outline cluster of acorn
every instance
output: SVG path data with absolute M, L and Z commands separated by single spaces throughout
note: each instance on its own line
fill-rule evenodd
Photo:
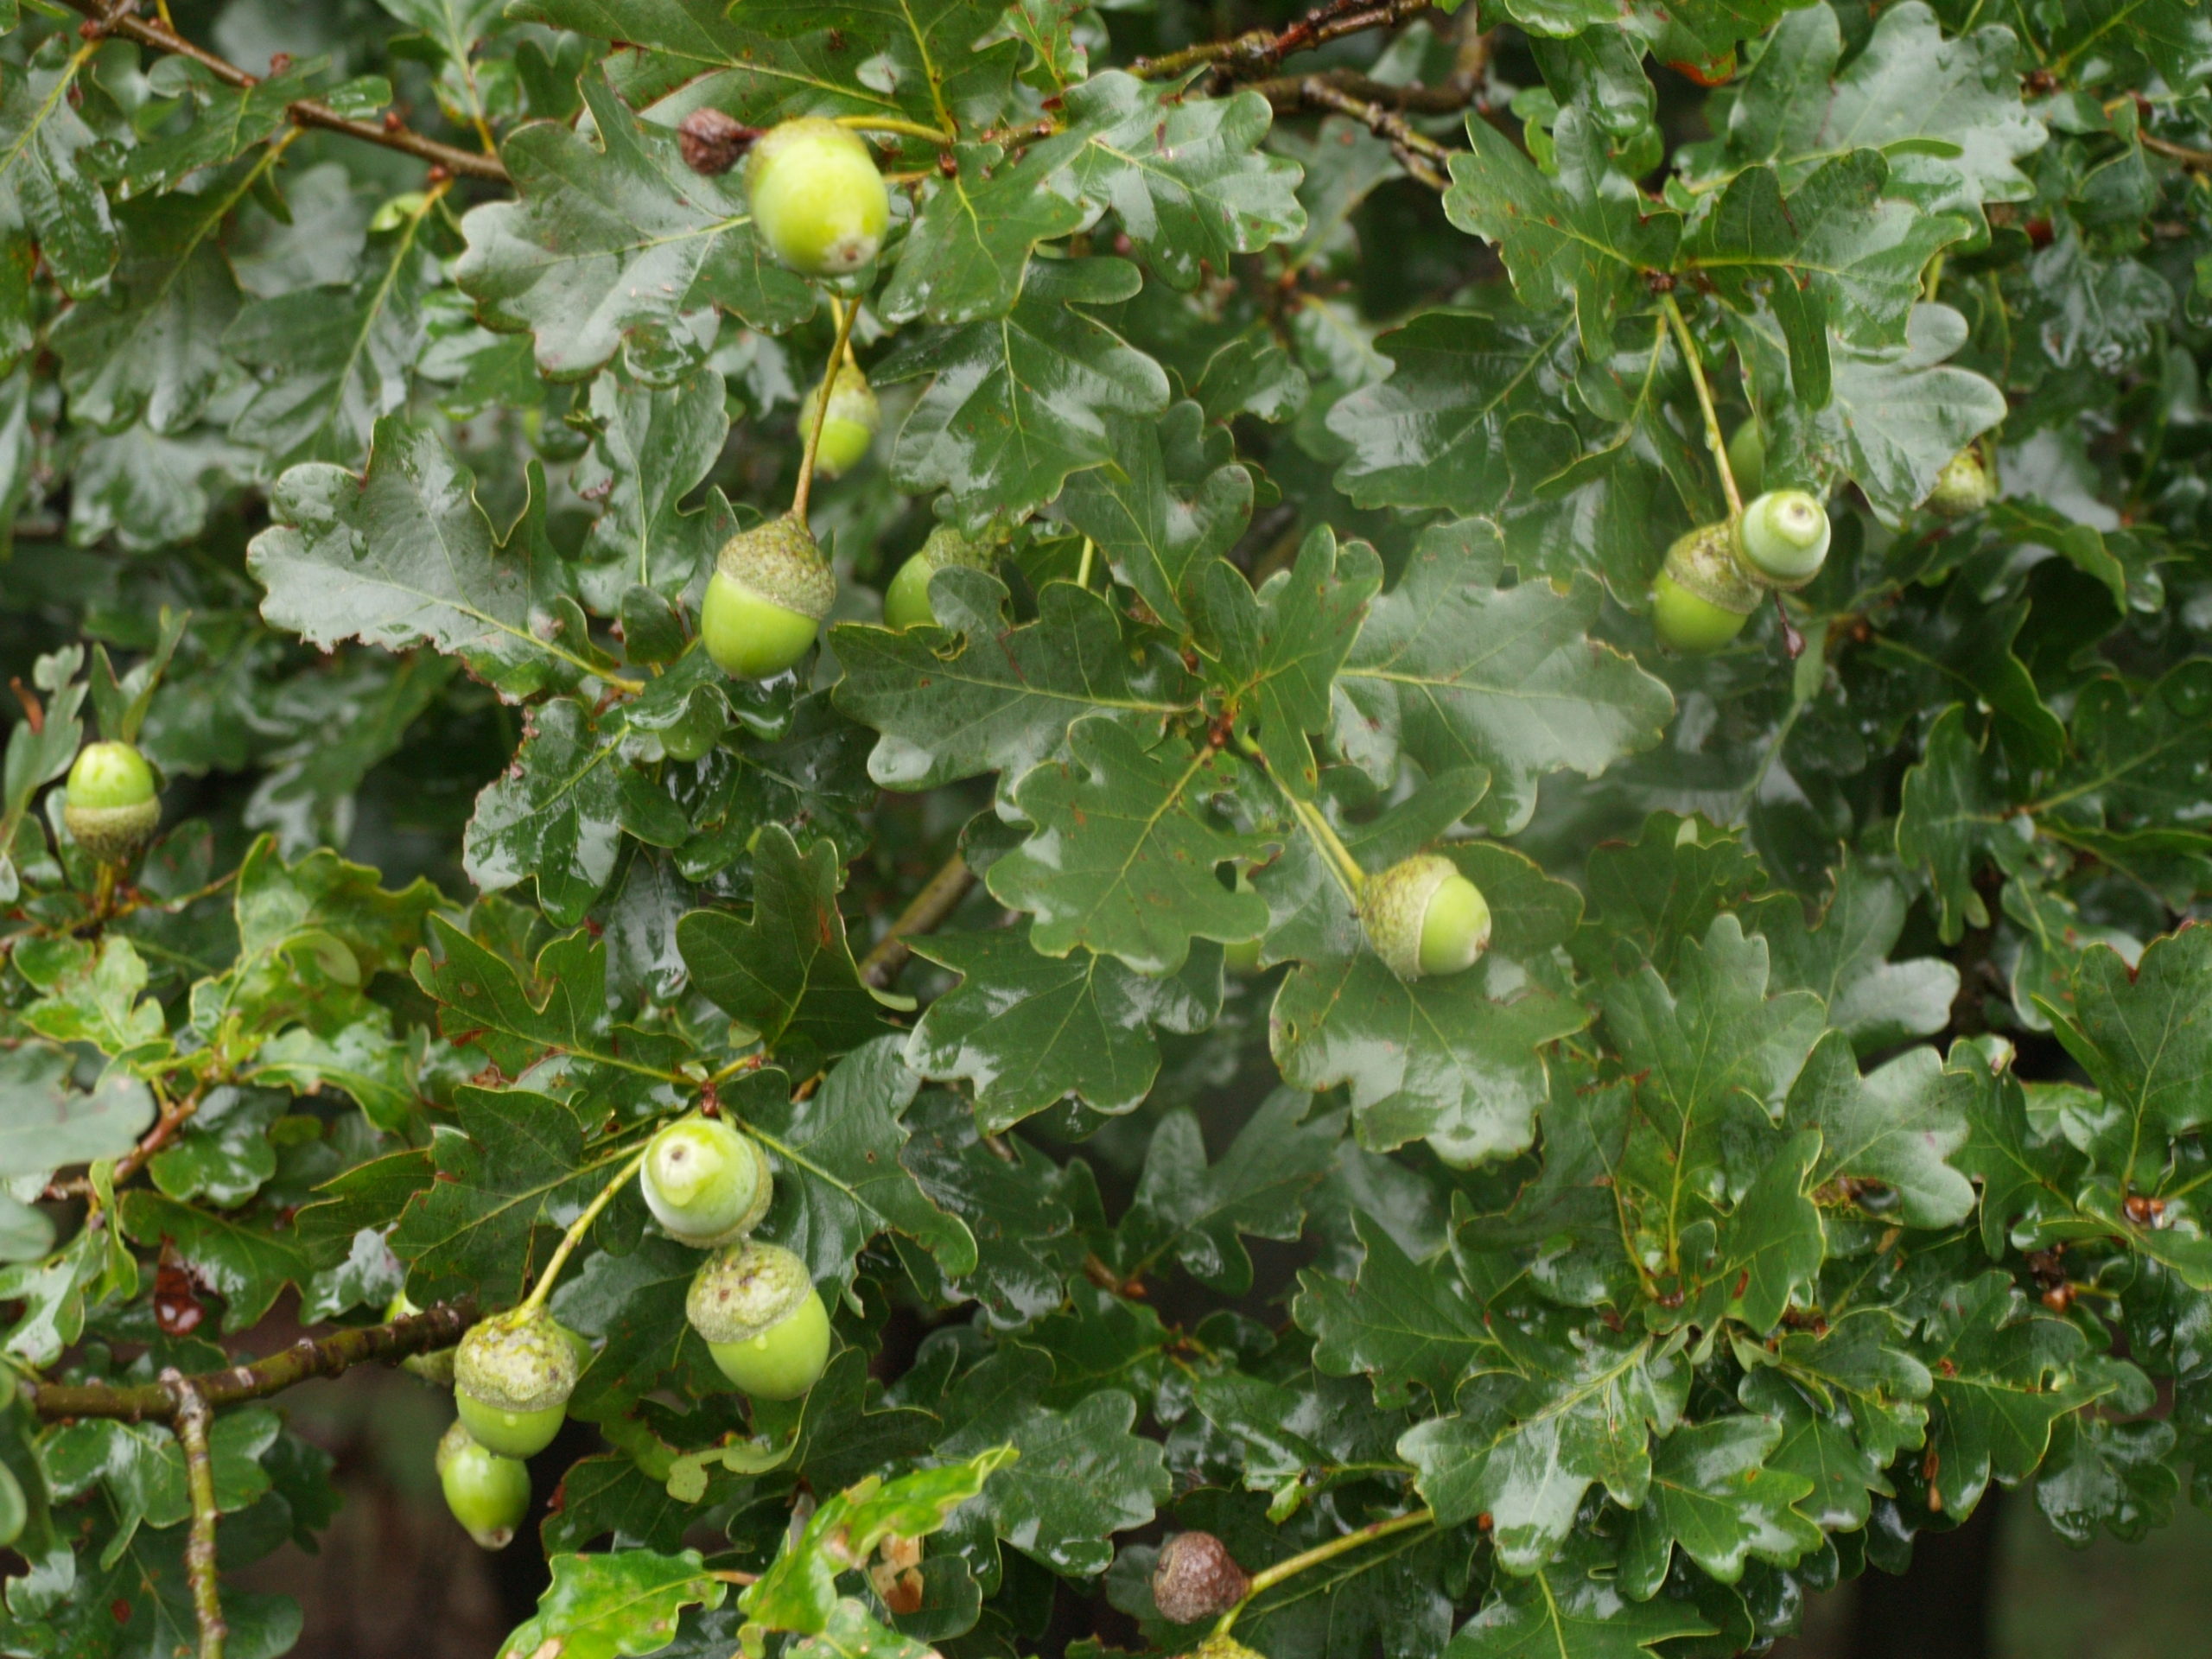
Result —
M 1693 529 L 1674 543 L 1653 585 L 1655 632 L 1662 645 L 1688 655 L 1716 651 L 1736 637 L 1767 593 L 1801 590 L 1819 574 L 1829 550 L 1831 530 L 1825 509 L 1818 499 L 1802 490 L 1785 489 L 1761 493 L 1733 518 Z M 1961 518 L 1986 507 L 1995 495 L 1996 483 L 1979 448 L 1968 447 L 1947 463 L 1921 507 L 1942 518 Z M 1764 427 L 1754 418 L 1741 426 L 1727 444 L 1731 474 L 1747 488 L 1757 491 L 1765 467 Z
M 804 1261 L 789 1250 L 747 1237 L 770 1208 L 772 1174 L 760 1146 L 723 1118 L 687 1117 L 662 1128 L 649 1147 L 639 1173 L 646 1205 L 664 1231 L 680 1243 L 712 1252 L 695 1276 L 687 1296 L 686 1314 L 718 1369 L 733 1385 L 758 1399 L 788 1401 L 805 1395 L 823 1370 L 831 1344 L 829 1315 Z M 511 1541 L 529 1505 L 530 1481 L 522 1460 L 545 1448 L 559 1430 L 588 1351 L 543 1308 L 527 1304 L 512 1313 L 478 1321 L 448 1357 L 458 1416 L 437 1448 L 436 1465 L 448 1507 L 481 1546 L 497 1550 Z
M 887 188 L 865 143 L 849 130 L 823 118 L 801 118 L 759 133 L 716 111 L 702 110 L 686 118 L 683 130 L 687 160 L 700 172 L 722 172 L 744 157 L 746 187 L 755 232 L 781 265 L 807 277 L 834 280 L 865 270 L 879 252 L 889 217 Z M 734 678 L 771 678 L 795 666 L 811 645 L 836 596 L 836 579 L 804 520 L 790 513 L 733 536 L 720 551 L 700 615 L 702 642 L 714 662 Z M 802 434 L 819 429 L 814 467 L 823 476 L 838 477 L 861 461 L 881 426 L 880 408 L 864 373 L 848 356 L 829 378 L 826 408 L 819 385 L 808 392 L 798 415 Z M 944 525 L 898 571 L 886 595 L 885 621 L 896 629 L 931 622 L 929 578 L 946 564 L 983 565 L 989 546 Z

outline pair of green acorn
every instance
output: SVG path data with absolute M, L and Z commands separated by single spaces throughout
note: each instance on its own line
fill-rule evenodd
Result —
M 687 1117 L 662 1128 L 650 1145 L 639 1173 L 647 1206 L 667 1234 L 681 1243 L 713 1251 L 695 1277 L 687 1297 L 687 1317 L 724 1377 L 756 1399 L 798 1399 L 810 1389 L 827 1363 L 830 1333 L 827 1312 L 803 1260 L 785 1249 L 748 1240 L 772 1199 L 772 1176 L 760 1145 L 721 1118 Z M 474 1325 L 453 1354 L 452 1375 L 458 1418 L 439 1446 L 436 1465 L 448 1507 L 480 1544 L 496 1550 L 510 1541 L 527 1509 L 531 1485 L 522 1460 L 543 1449 L 559 1432 L 585 1357 L 582 1344 L 545 1311 L 528 1306 Z

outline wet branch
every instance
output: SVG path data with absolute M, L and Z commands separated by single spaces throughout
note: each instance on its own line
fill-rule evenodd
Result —
M 304 1338 L 276 1354 L 260 1360 L 189 1377 L 170 1371 L 156 1382 L 134 1385 L 24 1383 L 24 1395 L 41 1417 L 49 1419 L 105 1418 L 132 1421 L 181 1419 L 188 1396 L 207 1409 L 268 1396 L 313 1378 L 334 1376 L 359 1363 L 388 1361 L 454 1344 L 474 1319 L 474 1300 L 464 1299 L 382 1325 L 347 1329 L 319 1339 Z
M 288 105 L 287 114 L 294 125 L 336 132 L 410 155 L 457 175 L 505 183 L 511 180 L 498 156 L 448 145 L 419 134 L 391 117 L 383 124 L 352 120 L 315 99 L 300 99 Z M 88 19 L 79 32 L 89 40 L 111 35 L 199 63 L 226 86 L 242 90 L 259 84 L 259 78 L 209 50 L 187 40 L 160 20 L 135 16 L 136 0 L 64 0 L 69 7 Z
M 861 959 L 858 969 L 863 982 L 879 990 L 888 988 L 912 956 L 911 937 L 932 931 L 950 917 L 967 895 L 978 878 L 957 852 L 938 870 L 893 924 L 890 931 Z
M 222 1659 L 228 1632 L 220 1605 L 216 1535 L 219 1510 L 213 1477 L 210 1438 L 211 1409 L 194 1385 L 173 1368 L 163 1372 L 160 1384 L 177 1402 L 172 1427 L 184 1454 L 191 1514 L 189 1535 L 183 1558 L 199 1630 L 198 1659 Z

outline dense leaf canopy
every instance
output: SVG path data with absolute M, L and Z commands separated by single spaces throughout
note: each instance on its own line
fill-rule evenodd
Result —
M 550 1557 L 548 1587 L 504 1654 L 925 1659 L 1195 1646 L 1219 1611 L 1267 1659 L 1728 1659 L 1792 1630 L 1808 1597 L 1967 1520 L 1995 1483 L 2025 1492 L 2067 1540 L 2139 1535 L 2212 1486 L 2212 16 L 2190 0 L 1990 8 L 1958 0 L 1014 0 L 0 1 L 0 625 L 16 689 L 0 794 L 0 1524 L 15 1522 L 0 1653 L 272 1659 L 298 1637 L 299 1610 L 219 1577 L 330 1520 L 331 1466 L 283 1415 L 289 1382 L 425 1348 L 529 1297 L 576 1338 L 563 1499 L 512 1547 Z M 831 1315 L 828 1368 L 798 1401 L 735 1393 L 685 1310 L 700 1254 L 654 1220 L 631 1176 L 658 1125 L 702 1109 L 748 1132 L 775 1181 L 756 1239 L 795 1251 Z M 861 270 L 817 281 L 781 266 L 729 148 L 799 115 L 859 134 L 890 181 L 890 232 Z M 1784 486 L 1827 504 L 1827 563 L 1707 655 L 1667 649 L 1653 587 L 1675 538 Z M 726 678 L 701 642 L 717 550 L 798 498 L 840 582 L 818 651 L 766 681 Z M 1430 854 L 1488 900 L 1488 947 L 1466 972 L 1401 978 L 1370 942 L 1377 877 Z M 105 864 L 59 783 L 92 738 L 136 742 L 162 784 L 162 830 L 138 858 Z M 885 414 L 859 466 L 817 478 L 798 407 L 847 346 Z M 1160 1536 L 1215 1534 L 1252 1593 L 1174 1625 L 1153 1587 Z M 926 570 L 929 620 L 884 626 L 891 577 L 940 525 L 982 552 Z M 317 1343 L 237 1371 L 233 1338 L 293 1313 Z

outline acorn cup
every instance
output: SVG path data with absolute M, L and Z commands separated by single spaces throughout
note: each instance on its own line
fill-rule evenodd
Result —
M 1363 927 L 1370 947 L 1395 976 L 1405 981 L 1459 974 L 1471 966 L 1488 945 L 1491 929 L 1491 912 L 1481 891 L 1446 856 L 1427 853 L 1409 857 L 1367 881 L 1360 906 Z
M 480 1547 L 496 1552 L 510 1544 L 526 1512 L 531 1494 L 528 1470 L 521 1461 L 493 1453 L 473 1437 L 465 1422 L 457 1419 L 448 1429 L 435 1450 L 435 1465 L 449 1510 Z
M 126 865 L 150 840 L 160 821 L 160 804 L 153 772 L 139 751 L 129 743 L 100 741 L 84 747 L 73 764 L 65 786 L 64 823 L 73 840 L 99 863 L 108 865 Z
M 882 424 L 880 404 L 863 372 L 849 362 L 841 365 L 833 379 L 817 451 L 816 471 L 830 478 L 840 477 L 864 459 Z M 819 384 L 810 389 L 801 404 L 797 428 L 803 444 L 814 430 L 817 410 L 822 406 Z
M 748 1233 L 766 1214 L 772 1199 L 773 1179 L 764 1150 L 725 1118 L 688 1117 L 665 1126 L 654 1136 L 639 1176 L 648 1210 L 672 1239 L 702 1249 L 719 1246 Z
M 902 630 L 918 625 L 935 625 L 936 620 L 928 589 L 937 571 L 951 565 L 988 570 L 996 554 L 996 543 L 970 535 L 951 524 L 940 524 L 931 531 L 921 548 L 903 563 L 885 592 L 884 622 L 887 627 Z
M 1662 645 L 1683 654 L 1698 654 L 1717 650 L 1738 635 L 1763 598 L 1763 591 L 1736 555 L 1736 533 L 1732 524 L 1724 520 L 1690 531 L 1675 541 L 1654 583 L 1654 627 Z
M 1968 445 L 1946 464 L 1923 505 L 1925 510 L 1944 518 L 1961 518 L 1985 509 L 1996 496 L 1996 481 L 1977 446 Z
M 1822 568 L 1830 546 L 1831 529 L 1826 511 L 1817 499 L 1803 490 L 1779 490 L 1761 494 L 1745 507 L 1737 527 L 1737 549 L 1753 582 L 1786 591 L 1797 591 L 1809 583 Z
M 868 264 L 877 255 L 889 221 L 889 192 L 865 143 L 858 136 L 826 118 L 807 117 L 784 122 L 752 142 L 745 159 L 745 180 L 756 232 L 780 264 L 802 276 L 821 277 L 847 275 Z
M 810 531 L 803 523 L 785 515 L 733 536 L 721 550 L 702 607 L 701 634 L 710 658 L 734 679 L 765 679 L 789 670 L 804 657 L 836 601 L 838 583 Z
M 1217 1634 L 1207 1637 L 1190 1651 L 1190 1659 L 1268 1659 L 1265 1655 L 1236 1640 L 1231 1636 Z
M 826 1364 L 831 1338 L 827 1312 L 803 1260 L 789 1250 L 772 1244 L 748 1243 L 727 1247 L 702 1265 L 687 1294 L 686 1313 L 690 1324 L 708 1343 L 710 1356 L 730 1382 L 754 1398 L 778 1401 L 798 1399 L 812 1388 Z
M 1155 1605 L 1161 1616 L 1174 1624 L 1190 1624 L 1217 1617 L 1241 1603 L 1250 1592 L 1251 1580 L 1217 1536 L 1200 1530 L 1173 1535 L 1162 1545 L 1150 1583 Z
M 505 1457 L 520 1459 L 534 1455 L 553 1440 L 564 1419 L 581 1367 L 575 1341 L 543 1310 L 527 1309 L 481 1320 L 463 1335 L 454 1358 L 455 1400 L 461 1418 L 479 1444 Z

